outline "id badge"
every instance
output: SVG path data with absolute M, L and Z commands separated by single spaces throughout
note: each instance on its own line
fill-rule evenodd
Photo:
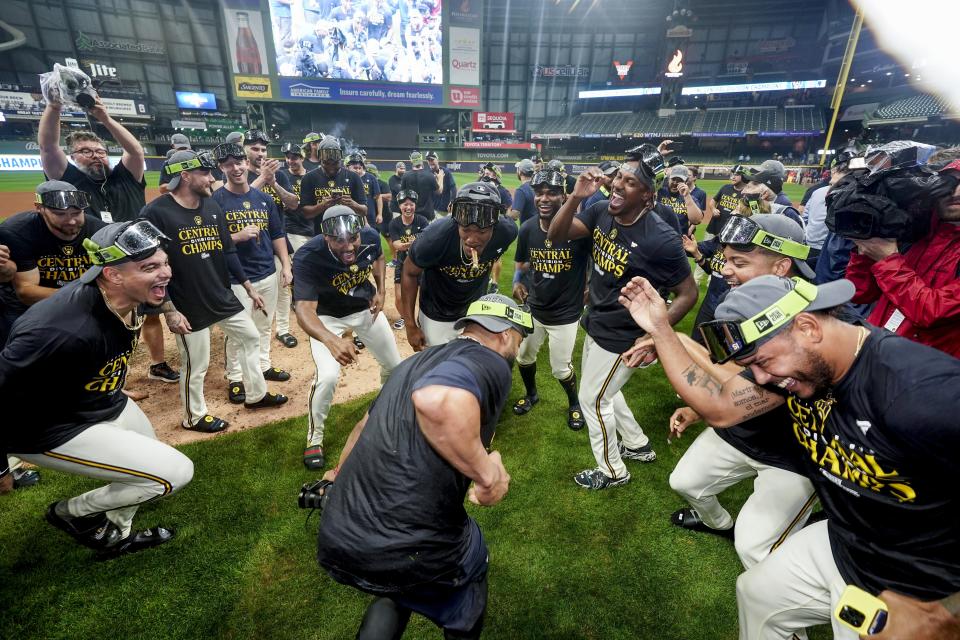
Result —
M 899 309 L 895 309 L 886 323 L 883 328 L 891 332 L 895 333 L 905 319 L 905 317 Z
M 106 210 L 101 210 L 100 213 L 101 220 L 105 223 L 109 224 L 113 222 L 112 214 Z

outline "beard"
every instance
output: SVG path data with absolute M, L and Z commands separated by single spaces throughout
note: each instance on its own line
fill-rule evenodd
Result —
M 507 363 L 511 370 L 512 371 L 514 367 L 516 360 L 517 355 L 515 354 L 514 354 L 510 356 L 504 356 Z
M 85 166 L 77 165 L 77 168 L 84 174 L 92 180 L 98 182 L 102 182 L 106 180 L 109 175 L 111 170 L 108 163 L 104 162 L 103 164 Z
M 815 390 L 815 395 L 819 395 L 827 390 L 831 387 L 833 378 L 833 371 L 823 357 L 817 353 L 808 352 L 804 363 L 803 372 L 795 375 L 794 378 L 800 382 L 805 382 L 813 386 Z

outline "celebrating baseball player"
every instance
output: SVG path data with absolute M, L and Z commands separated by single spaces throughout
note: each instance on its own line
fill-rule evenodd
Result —
M 172 175 L 168 193 L 152 201 L 141 214 L 170 238 L 169 255 L 174 274 L 169 286 L 170 301 L 163 305 L 168 328 L 176 334 L 183 371 L 180 380 L 180 391 L 184 414 L 182 425 L 185 429 L 207 432 L 221 431 L 229 426 L 225 420 L 208 414 L 203 389 L 210 353 L 210 326 L 217 323 L 230 341 L 236 341 L 240 348 L 240 364 L 247 408 L 269 408 L 287 402 L 287 396 L 268 392 L 260 364 L 260 337 L 256 327 L 230 286 L 230 276 L 241 283 L 254 308 L 260 311 L 264 306 L 263 299 L 247 277 L 239 261 L 223 210 L 211 197 L 213 159 L 206 154 L 183 150 L 172 155 L 164 164 L 164 170 Z
M 347 330 L 351 331 L 366 344 L 380 365 L 382 382 L 400 362 L 400 355 L 388 321 L 382 311 L 384 290 L 385 264 L 378 232 L 374 228 L 364 225 L 364 218 L 345 205 L 332 206 L 324 213 L 321 223 L 321 234 L 307 242 L 294 256 L 294 295 L 296 316 L 301 327 L 310 336 L 311 348 L 317 371 L 316 378 L 310 392 L 308 443 L 303 455 L 304 465 L 310 469 L 321 469 L 325 464 L 323 441 L 324 427 L 342 366 L 356 362 L 359 350 L 353 341 L 342 336 Z
M 515 222 L 507 216 L 496 189 L 488 183 L 475 182 L 466 185 L 459 190 L 453 203 L 451 217 L 434 220 L 409 250 L 401 278 L 401 309 L 409 342 L 415 351 L 450 341 L 459 334 L 453 324 L 465 313 L 468 306 L 486 292 L 491 268 L 517 236 L 518 231 Z M 419 296 L 420 315 L 414 315 Z
M 20 318 L 0 355 L 0 399 L 6 407 L 30 406 L 30 420 L 9 420 L 0 434 L 0 447 L 35 465 L 105 481 L 109 484 L 48 506 L 46 520 L 104 559 L 140 551 L 171 541 L 175 530 L 161 526 L 134 532 L 132 522 L 139 505 L 174 493 L 192 480 L 193 462 L 177 450 L 157 440 L 149 419 L 122 390 L 143 320 L 139 306 L 162 304 L 171 275 L 165 252 L 160 248 L 163 235 L 148 221 L 113 223 L 100 229 L 83 243 L 93 264 L 79 278 L 33 306 Z M 47 390 L 52 371 L 57 373 L 57 401 L 51 402 Z
M 533 332 L 522 341 L 517 360 L 519 371 L 525 387 L 525 396 L 513 405 L 514 414 L 521 415 L 528 413 L 539 400 L 536 384 L 536 358 L 545 338 L 549 340 L 550 361 L 552 373 L 566 393 L 568 401 L 568 427 L 578 431 L 585 425 L 578 397 L 576 375 L 571 361 L 583 305 L 585 281 L 591 246 L 590 238 L 554 243 L 546 238 L 550 223 L 565 201 L 564 180 L 560 172 L 548 171 L 535 173 L 531 181 L 537 215 L 521 225 L 517 242 L 514 297 L 529 306 L 534 322 Z M 529 288 L 523 282 L 524 278 L 530 282 Z
M 425 217 L 415 213 L 418 195 L 416 191 L 408 190 L 399 190 L 396 196 L 399 206 L 400 216 L 391 220 L 389 227 L 389 236 L 393 248 L 396 253 L 394 275 L 394 302 L 398 311 L 403 309 L 401 279 L 405 260 L 409 249 L 415 240 L 430 223 Z M 405 320 L 401 317 L 392 324 L 395 330 L 403 329 Z
M 400 639 L 413 611 L 421 614 L 443 629 L 445 638 L 475 639 L 481 636 L 487 603 L 488 552 L 481 529 L 462 507 L 466 496 L 476 505 L 493 506 L 505 497 L 511 480 L 497 451 L 487 453 L 509 393 L 512 367 L 521 338 L 531 330 L 530 316 L 504 295 L 487 295 L 470 305 L 466 315 L 455 323 L 463 332 L 458 339 L 414 355 L 401 364 L 381 390 L 375 402 L 350 434 L 336 469 L 325 473 L 329 492 L 318 535 L 318 562 L 334 580 L 376 596 L 367 610 L 356 637 L 362 640 Z
M 362 216 L 367 214 L 366 198 L 362 181 L 358 175 L 342 166 L 342 150 L 336 138 L 329 136 L 320 141 L 318 150 L 322 166 L 317 170 L 308 172 L 301 182 L 301 210 L 305 218 L 312 219 L 322 216 L 325 211 L 334 205 L 343 205 L 348 207 L 355 213 Z
M 734 537 L 737 553 L 746 569 L 752 567 L 804 526 L 815 500 L 812 484 L 797 472 L 800 460 L 781 432 L 789 420 L 784 408 L 749 420 L 739 425 L 724 429 L 705 429 L 685 452 L 670 477 L 670 486 L 686 499 L 691 506 L 672 513 L 671 522 L 683 528 Z M 778 214 L 759 214 L 750 218 L 731 216 L 716 239 L 722 250 L 721 262 L 713 261 L 732 290 L 760 275 L 813 278 L 813 272 L 805 261 L 810 249 L 804 243 L 803 229 L 791 219 Z M 754 478 L 753 491 L 739 512 L 736 522 L 715 496 L 746 478 Z M 737 374 L 741 369 L 734 364 L 716 365 L 710 362 L 708 352 L 684 335 L 681 340 L 692 358 L 719 377 Z M 685 407 L 677 410 L 671 419 L 671 434 L 677 436 L 701 418 L 691 408 Z M 625 356 L 630 365 L 632 353 Z
M 579 398 L 588 427 L 592 448 L 598 467 L 577 473 L 575 483 L 589 489 L 603 489 L 626 484 L 631 479 L 622 458 L 651 463 L 657 456 L 620 392 L 634 370 L 624 365 L 622 356 L 642 334 L 618 299 L 622 287 L 635 275 L 646 275 L 663 293 L 675 295 L 668 312 L 671 324 L 679 322 L 695 303 L 698 294 L 680 238 L 674 229 L 653 212 L 657 174 L 663 171 L 662 155 L 645 147 L 629 150 L 612 185 L 609 200 L 598 202 L 575 216 L 579 203 L 594 194 L 603 180 L 599 168 L 590 167 L 579 176 L 574 190 L 551 222 L 547 239 L 554 243 L 592 237 L 593 270 L 589 291 L 589 307 L 583 321 L 587 335 L 584 340 Z
M 214 156 L 225 176 L 226 185 L 213 194 L 213 200 L 220 205 L 245 275 L 264 302 L 262 309 L 254 310 L 252 301 L 236 278 L 231 279 L 231 288 L 258 330 L 260 366 L 265 380 L 283 382 L 290 379 L 290 373 L 272 366 L 270 355 L 273 318 L 277 308 L 279 291 L 284 290 L 292 281 L 292 272 L 282 220 L 272 198 L 258 189 L 249 186 L 247 179 L 248 161 L 240 145 L 224 144 L 214 149 Z M 246 400 L 240 363 L 240 346 L 228 337 L 225 346 L 226 367 L 229 401 L 239 405 Z M 282 265 L 279 274 L 275 268 L 275 258 Z

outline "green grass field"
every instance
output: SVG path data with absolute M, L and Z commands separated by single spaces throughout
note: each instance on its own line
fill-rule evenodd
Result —
M 179 539 L 158 549 L 106 563 L 92 562 L 90 554 L 42 520 L 46 504 L 97 486 L 97 482 L 44 470 L 40 486 L 1 497 L 0 550 L 0 626 L 10 638 L 69 638 L 132 637 L 140 639 L 207 638 L 352 639 L 369 597 L 337 584 L 320 572 L 314 560 L 316 522 L 295 506 L 299 485 L 315 477 L 299 463 L 307 420 L 302 417 L 181 447 L 195 463 L 195 479 L 181 493 L 142 509 L 135 523 L 139 528 L 161 524 L 177 527 Z M 514 480 L 504 502 L 490 509 L 467 507 L 483 529 L 491 554 L 490 600 L 485 637 L 501 639 L 608 640 L 697 638 L 736 639 L 735 579 L 742 569 L 730 541 L 680 530 L 668 523 L 669 514 L 685 503 L 668 488 L 668 475 L 699 429 L 668 446 L 666 421 L 679 403 L 658 366 L 637 372 L 623 392 L 659 455 L 655 464 L 627 463 L 634 478 L 628 486 L 595 494 L 574 486 L 572 475 L 594 464 L 585 430 L 575 434 L 565 427 L 564 393 L 550 376 L 546 348 L 540 354 L 539 388 L 542 401 L 528 416 L 517 417 L 507 408 L 494 442 Z M 334 407 L 327 422 L 326 447 L 333 461 L 372 397 L 368 397 Z M 405 638 L 439 638 L 437 629 L 415 615 Z M 722 501 L 735 512 L 751 488 L 747 482 L 723 494 Z M 512 247 L 501 276 L 501 288 L 507 291 L 512 277 Z M 523 394 L 519 376 L 515 376 L 510 404 Z M 679 328 L 690 330 L 692 312 Z M 702 185 L 711 195 L 720 183 Z M 8 189 L 6 176 L 0 176 L 0 188 Z

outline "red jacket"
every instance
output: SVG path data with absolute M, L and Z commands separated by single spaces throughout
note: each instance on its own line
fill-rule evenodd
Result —
M 856 252 L 852 252 L 845 276 L 856 285 L 855 303 L 877 303 L 867 320 L 872 324 L 882 327 L 886 325 L 895 311 L 899 310 L 904 317 L 895 333 L 960 358 L 960 257 L 960 225 L 942 222 L 935 214 L 931 230 L 926 237 L 916 243 L 904 254 L 897 253 L 877 262 Z

